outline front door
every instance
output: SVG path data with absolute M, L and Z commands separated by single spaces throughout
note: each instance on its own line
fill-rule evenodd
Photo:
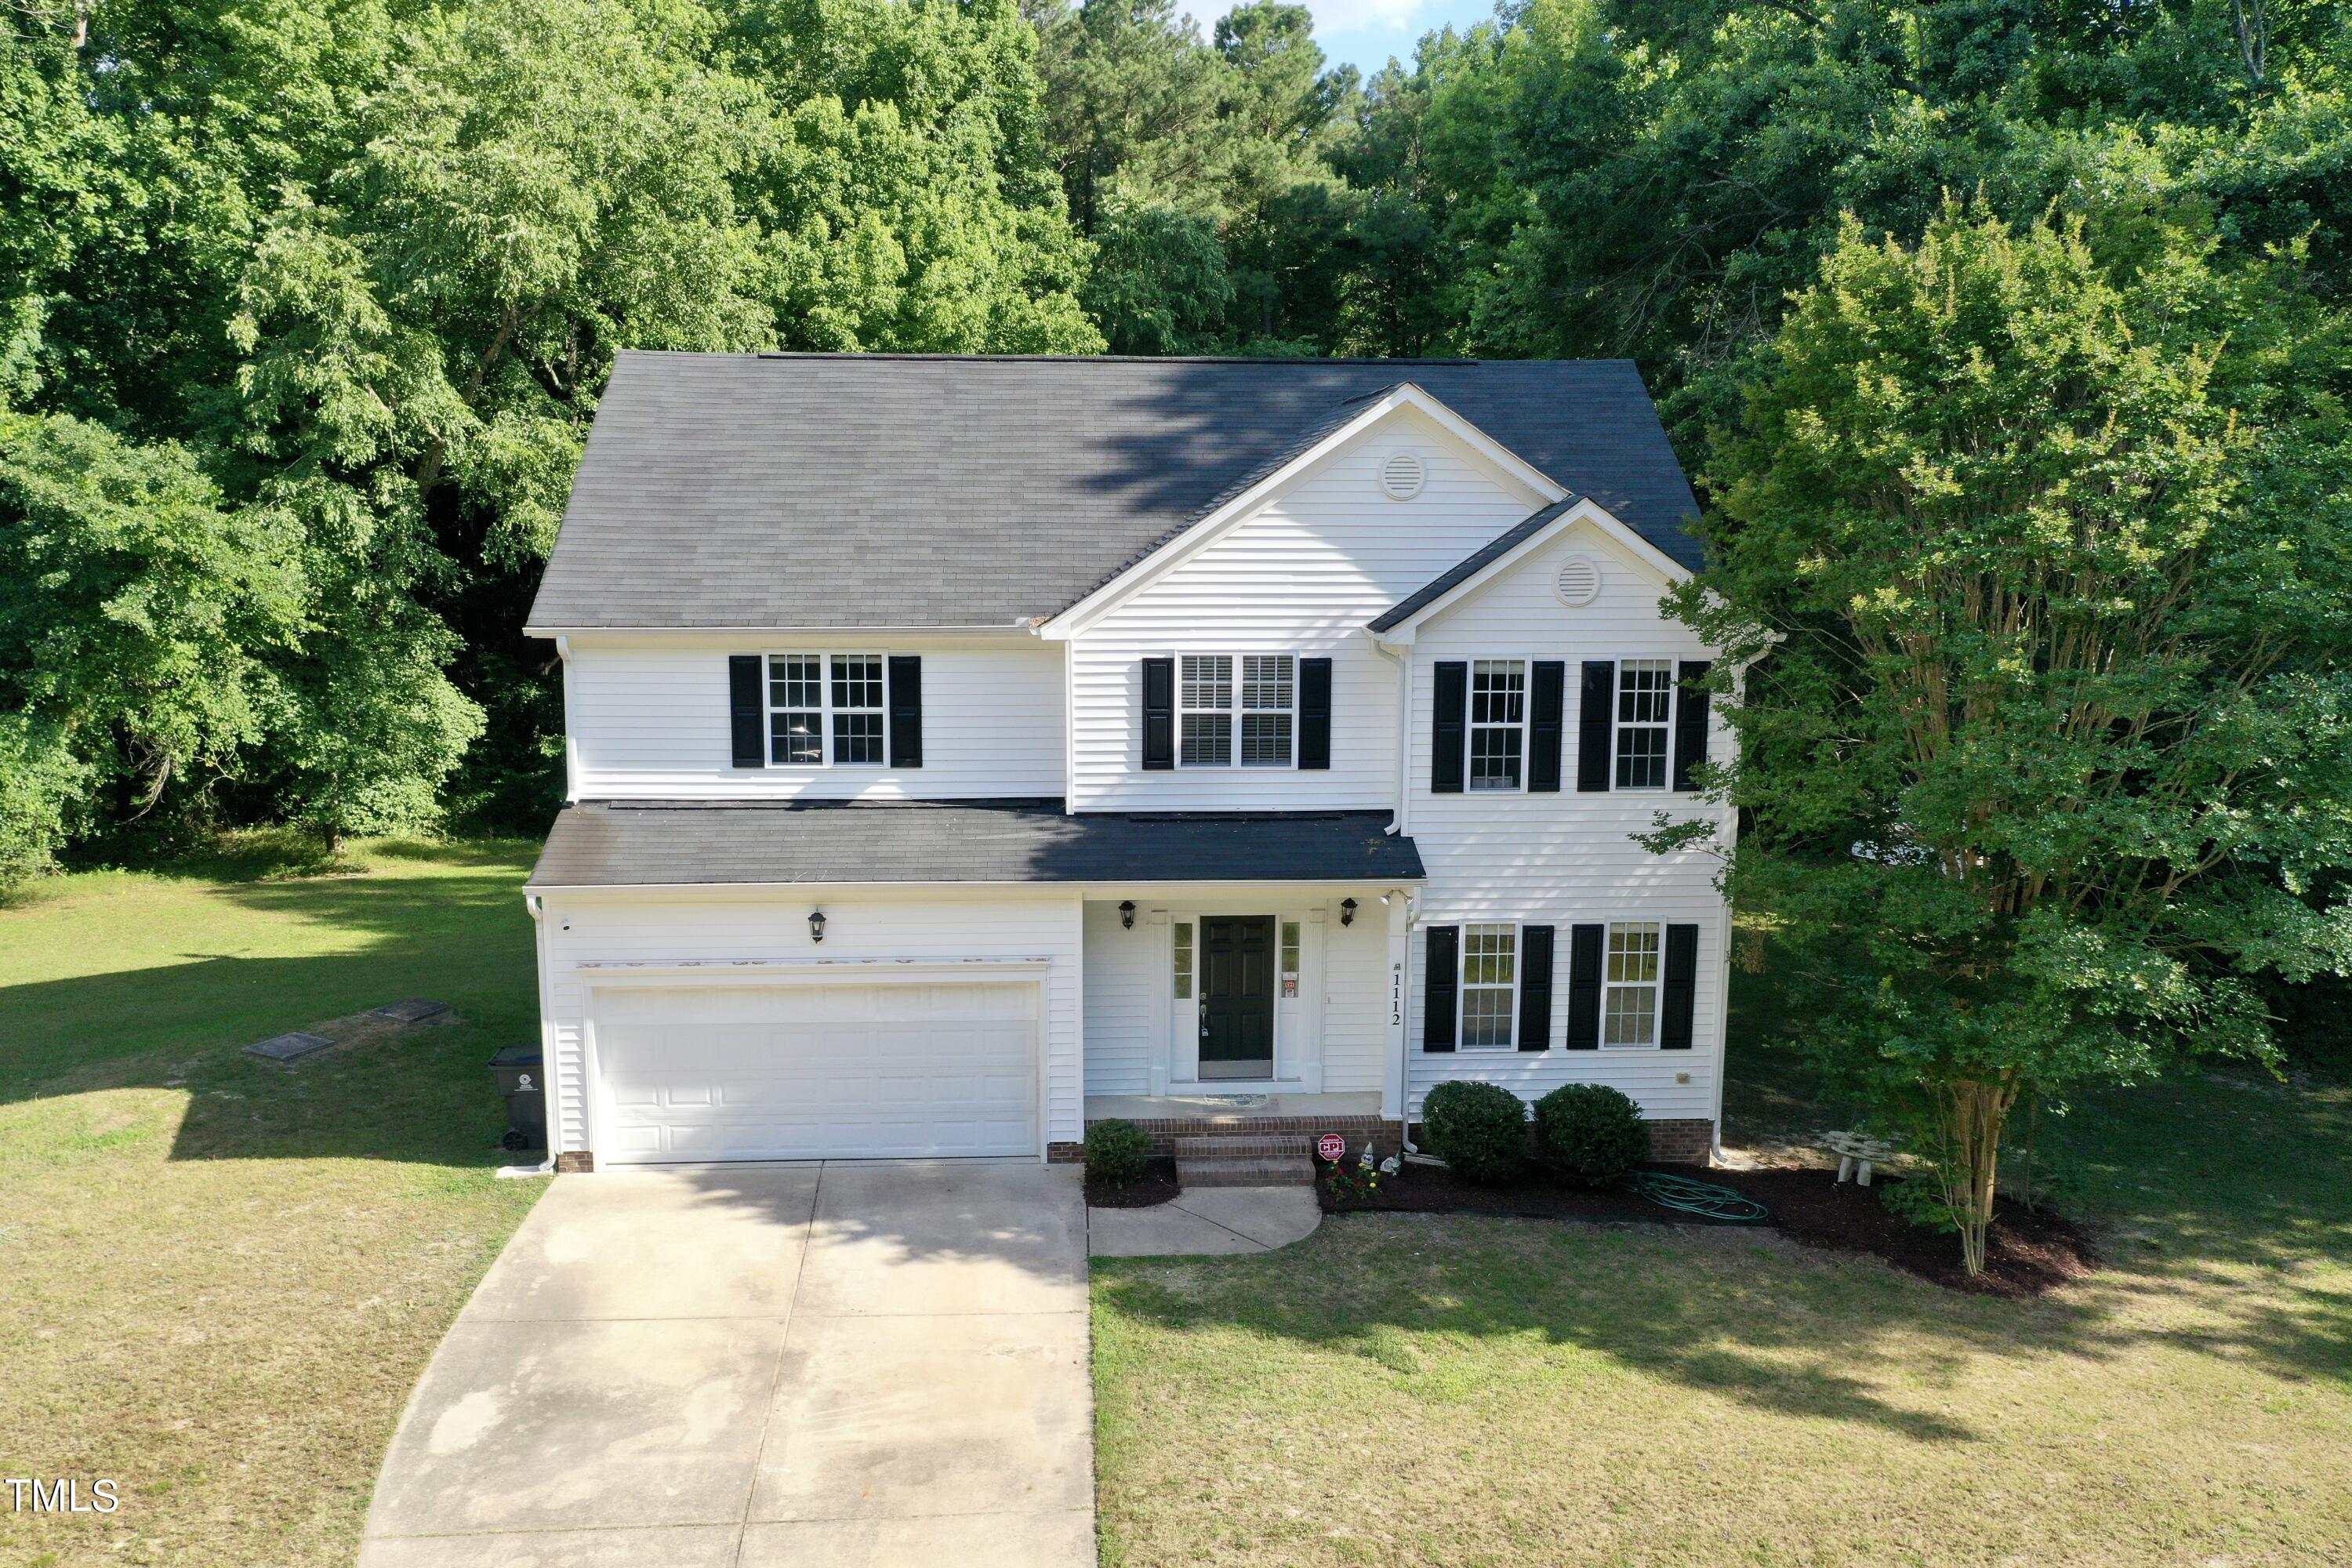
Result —
M 1201 971 L 1199 1077 L 1202 1079 L 1271 1079 L 1274 1068 L 1274 1000 L 1275 920 L 1269 917 L 1204 917 L 1201 922 Z

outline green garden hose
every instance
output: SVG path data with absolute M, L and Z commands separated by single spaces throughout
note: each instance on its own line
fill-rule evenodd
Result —
M 1730 1188 L 1661 1173 L 1637 1171 L 1624 1179 L 1627 1190 L 1668 1208 L 1727 1224 L 1755 1225 L 1769 1223 L 1770 1214 L 1764 1205 Z

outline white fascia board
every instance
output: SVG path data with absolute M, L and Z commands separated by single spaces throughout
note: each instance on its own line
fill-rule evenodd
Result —
M 1197 553 L 1255 510 L 1292 479 L 1394 412 L 1407 408 L 1422 414 L 1452 437 L 1550 504 L 1565 500 L 1570 492 L 1417 385 L 1407 381 L 1367 405 L 1362 412 L 1238 495 L 1188 527 L 1067 609 L 1038 625 L 1035 634 L 1049 640 L 1068 640 L 1155 578 Z
M 1590 521 L 1613 541 L 1624 545 L 1673 586 L 1694 574 L 1602 507 L 1586 499 L 1520 543 L 1385 631 L 1363 628 L 1375 641 L 1392 647 L 1409 647 L 1415 642 L 1419 626 L 1521 564 L 1529 555 L 1579 522 Z
M 1024 638 L 1034 634 L 1032 624 L 1023 621 L 998 624 L 943 626 L 525 626 L 523 635 L 534 637 L 620 637 L 674 638 L 697 637 L 764 638 L 785 637 L 796 638 L 872 637 L 912 638 L 924 637 Z

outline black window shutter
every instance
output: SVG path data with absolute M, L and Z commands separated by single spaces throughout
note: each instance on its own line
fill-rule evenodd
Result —
M 1433 925 L 1426 928 L 1424 989 L 1423 1050 L 1433 1052 L 1451 1052 L 1455 1050 L 1459 972 L 1458 942 L 1459 927 Z
M 1705 762 L 1707 737 L 1708 695 L 1700 686 L 1710 671 L 1710 661 L 1682 661 L 1679 666 L 1679 689 L 1675 716 L 1671 787 L 1678 792 L 1693 790 L 1693 769 Z
M 1660 1044 L 1664 1049 L 1687 1049 L 1693 1046 L 1698 928 L 1697 924 L 1669 924 L 1665 927 Z
M 1523 1051 L 1542 1051 L 1549 1049 L 1549 1023 L 1553 994 L 1554 928 L 1546 924 L 1521 927 L 1518 1048 Z
M 1570 1049 L 1597 1048 L 1599 1045 L 1604 928 L 1601 924 L 1578 924 L 1571 928 L 1570 990 L 1566 1045 Z
M 1147 770 L 1169 770 L 1175 766 L 1174 727 L 1174 680 L 1175 660 L 1171 658 L 1147 658 L 1141 661 L 1143 726 L 1141 744 L 1141 766 Z
M 1328 658 L 1302 658 L 1297 665 L 1298 715 L 1297 766 L 1301 769 L 1328 770 L 1330 764 L 1332 660 Z
M 1611 784 L 1616 668 L 1614 661 L 1585 661 L 1582 666 L 1580 712 L 1577 787 L 1580 792 L 1607 792 Z
M 730 707 L 733 767 L 758 768 L 765 765 L 767 752 L 765 684 L 762 655 L 729 656 Z
M 889 656 L 887 662 L 888 688 L 888 765 L 894 769 L 910 769 L 922 767 L 922 662 L 919 656 Z
M 1434 793 L 1459 793 L 1463 792 L 1465 752 L 1468 666 L 1465 661 L 1442 661 L 1433 666 L 1433 679 L 1431 790 Z
M 1529 691 L 1529 732 L 1527 778 L 1529 792 L 1557 793 L 1561 788 L 1561 764 L 1565 663 L 1560 661 L 1536 661 L 1532 667 Z

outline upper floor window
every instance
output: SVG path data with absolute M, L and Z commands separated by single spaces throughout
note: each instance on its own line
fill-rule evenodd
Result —
M 1659 659 L 1627 659 L 1618 663 L 1615 787 L 1622 789 L 1665 788 L 1668 783 L 1668 728 L 1675 684 L 1673 661 Z
M 1522 777 L 1527 710 L 1527 665 L 1523 659 L 1475 660 L 1470 672 L 1468 789 L 1476 790 L 1507 790 L 1519 788 Z
M 1186 655 L 1181 659 L 1179 686 L 1180 761 L 1182 766 L 1231 766 L 1238 760 L 1241 766 L 1287 767 L 1293 759 L 1297 680 L 1295 658 L 1288 655 Z
M 840 765 L 880 765 L 885 762 L 886 659 L 881 654 L 772 655 L 768 659 L 771 756 L 775 764 L 810 766 Z

